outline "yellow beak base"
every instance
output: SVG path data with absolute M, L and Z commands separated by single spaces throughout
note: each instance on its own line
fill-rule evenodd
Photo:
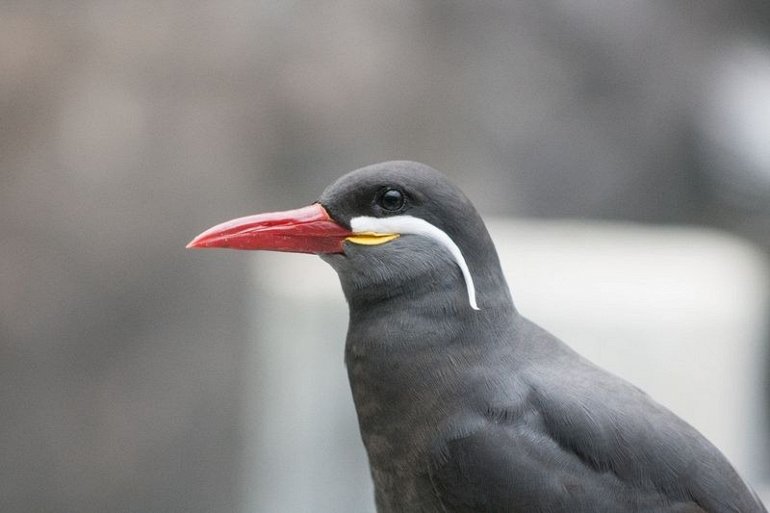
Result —
M 356 244 L 372 246 L 387 243 L 399 237 L 399 234 L 390 234 L 371 232 L 361 232 L 345 238 L 345 240 Z

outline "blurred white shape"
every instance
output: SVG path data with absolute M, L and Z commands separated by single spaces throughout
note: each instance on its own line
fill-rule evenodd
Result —
M 715 231 L 678 227 L 648 227 L 640 225 L 543 222 L 514 223 L 498 222 L 491 225 L 516 305 L 521 313 L 548 329 L 589 359 L 647 391 L 650 395 L 688 421 L 720 448 L 746 477 L 760 474 L 767 430 L 762 425 L 762 389 L 767 358 L 768 269 L 762 254 L 746 242 Z
M 762 201 L 765 209 L 770 198 L 770 47 L 754 41 L 741 41 L 726 47 L 716 67 L 714 79 L 702 114 L 704 135 L 707 141 L 707 171 L 711 173 L 713 182 L 725 189 L 715 192 L 739 196 L 739 200 L 755 197 Z
M 665 228 L 603 223 L 497 221 L 489 222 L 516 304 L 522 313 L 555 333 L 586 357 L 639 386 L 696 427 L 728 456 L 739 471 L 759 488 L 767 433 L 763 424 L 761 388 L 765 358 L 768 269 L 761 255 L 747 243 L 717 232 L 685 228 Z M 347 310 L 335 273 L 319 259 L 304 255 L 262 254 L 254 261 L 256 304 L 253 351 L 250 356 L 244 423 L 248 449 L 244 457 L 244 510 L 249 513 L 322 511 L 349 512 L 374 511 L 372 489 L 342 361 Z
M 245 450 L 243 480 L 244 499 L 243 511 L 252 513 L 337 512 L 374 512 L 373 491 L 364 450 L 359 437 L 356 417 L 343 360 L 344 343 L 347 321 L 347 308 L 335 272 L 317 257 L 284 253 L 264 253 L 255 260 L 254 342 L 247 361 L 246 405 L 244 415 Z

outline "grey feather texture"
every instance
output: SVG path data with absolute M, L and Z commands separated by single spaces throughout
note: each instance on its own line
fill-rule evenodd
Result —
M 447 234 L 460 249 L 475 280 L 480 310 L 470 308 L 461 271 L 449 253 L 429 238 L 407 234 L 384 244 L 369 246 L 345 243 L 345 253 L 321 256 L 337 271 L 351 311 L 346 347 L 346 362 L 362 436 L 369 458 L 379 512 L 479 512 L 574 513 L 623 512 L 700 513 L 767 513 L 762 505 L 720 452 L 693 428 L 633 386 L 585 360 L 552 335 L 522 317 L 514 308 L 493 243 L 478 213 L 466 197 L 440 173 L 422 164 L 401 161 L 381 163 L 350 173 L 331 185 L 318 200 L 338 223 L 348 226 L 354 217 L 407 215 L 422 218 Z M 394 213 L 382 208 L 376 199 L 387 188 L 404 193 L 405 204 Z

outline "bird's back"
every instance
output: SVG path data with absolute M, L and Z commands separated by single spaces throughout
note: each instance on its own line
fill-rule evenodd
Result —
M 692 427 L 635 387 L 585 360 L 544 330 L 522 318 L 517 336 L 527 341 L 522 350 L 526 364 L 517 363 L 518 385 L 527 391 L 515 391 L 512 405 L 506 407 L 504 391 L 488 395 L 499 399 L 483 413 L 469 412 L 466 424 L 475 427 L 443 441 L 440 451 L 433 452 L 433 484 L 447 511 L 520 511 L 558 513 L 617 512 L 766 513 L 765 509 L 721 453 Z M 515 404 L 525 393 L 525 404 Z

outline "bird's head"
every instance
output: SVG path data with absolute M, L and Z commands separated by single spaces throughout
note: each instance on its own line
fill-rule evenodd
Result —
M 243 217 L 215 226 L 196 237 L 188 246 L 192 248 L 224 248 L 317 253 L 337 271 L 349 301 L 357 298 L 376 299 L 451 289 L 462 290 L 462 301 L 466 308 L 477 310 L 484 307 L 484 299 L 496 300 L 479 287 L 507 288 L 500 272 L 496 252 L 481 218 L 469 200 L 439 172 L 423 164 L 405 161 L 394 161 L 368 166 L 345 175 L 327 188 L 316 203 L 301 209 Z

